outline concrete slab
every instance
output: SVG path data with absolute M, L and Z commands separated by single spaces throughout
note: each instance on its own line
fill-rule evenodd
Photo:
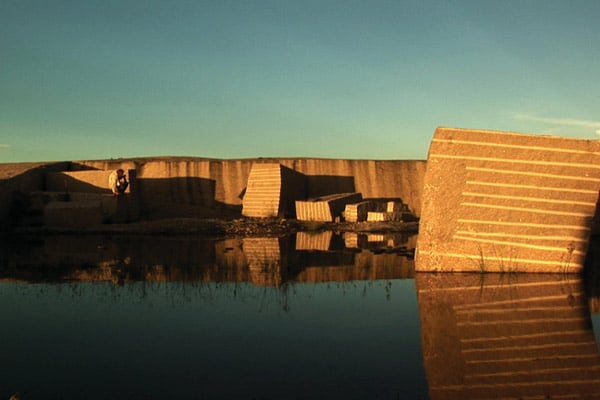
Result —
M 343 193 L 328 196 L 324 196 L 316 199 L 312 199 L 305 201 L 296 201 L 296 215 L 298 220 L 305 221 L 334 222 L 337 218 L 340 218 L 347 204 L 355 203 L 361 201 L 362 197 L 360 193 Z
M 581 271 L 585 259 L 592 222 L 596 209 L 600 184 L 600 143 L 596 141 L 492 131 L 445 128 L 438 128 L 431 143 L 423 192 L 422 208 L 416 257 L 416 271 L 536 272 L 573 273 Z

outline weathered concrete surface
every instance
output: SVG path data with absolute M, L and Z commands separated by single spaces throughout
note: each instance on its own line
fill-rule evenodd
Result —
M 296 215 L 294 204 L 295 199 L 304 199 L 306 196 L 306 181 L 305 176 L 286 167 L 278 163 L 254 163 L 250 172 L 243 200 L 242 215 L 250 217 L 295 217 Z
M 553 399 L 557 398 L 582 399 L 598 398 L 600 391 L 600 361 L 587 303 L 582 278 L 576 275 L 542 274 L 439 274 L 417 273 L 415 277 L 421 325 L 423 359 L 431 400 L 496 399 Z
M 136 194 L 139 198 L 140 212 L 143 218 L 182 217 L 213 217 L 241 215 L 243 197 L 252 165 L 257 162 L 276 162 L 306 176 L 306 197 L 313 197 L 346 192 L 360 192 L 364 198 L 402 199 L 418 217 L 420 212 L 421 196 L 426 162 L 422 160 L 392 160 L 388 161 L 320 159 L 259 159 L 223 160 L 200 158 L 162 157 L 128 159 L 77 161 L 63 163 L 52 171 L 68 171 L 71 177 L 78 171 L 100 170 L 108 171 L 120 168 L 136 172 Z M 24 184 L 32 168 L 47 167 L 51 164 L 12 164 L 10 195 L 0 193 L 0 211 L 5 221 L 8 216 L 11 202 L 13 190 L 26 192 L 46 190 L 43 173 L 38 175 L 37 182 Z M 100 187 L 103 179 L 90 175 L 91 186 Z M 0 180 L 9 173 L 2 175 L 2 170 L 7 168 L 8 164 L 0 164 Z M 80 174 L 78 178 L 84 179 L 85 174 Z
M 536 272 L 579 272 L 583 267 L 600 186 L 600 142 L 549 136 L 530 135 L 491 131 L 439 128 L 435 134 L 430 147 L 425 180 L 415 268 L 419 271 Z
M 296 214 L 298 220 L 305 221 L 309 221 L 332 222 L 336 220 L 341 220 L 342 214 L 347 204 L 360 202 L 362 199 L 361 193 L 341 193 L 339 194 L 334 194 L 305 201 L 298 200 L 295 202 Z

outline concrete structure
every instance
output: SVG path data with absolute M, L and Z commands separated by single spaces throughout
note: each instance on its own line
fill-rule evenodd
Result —
M 425 180 L 416 259 L 417 271 L 533 272 L 576 273 L 583 268 L 593 219 L 595 215 L 600 185 L 600 142 L 549 136 L 530 135 L 491 131 L 439 128 L 435 134 L 430 147 Z
M 359 192 L 367 199 L 402 199 L 418 217 L 420 212 L 421 196 L 426 162 L 422 160 L 398 160 L 384 161 L 362 160 L 308 159 L 301 158 L 225 160 L 198 158 L 165 157 L 46 163 L 34 163 L 0 164 L 0 225 L 10 227 L 29 205 L 29 193 L 34 192 L 44 192 L 61 187 L 59 191 L 64 192 L 64 178 L 68 178 L 67 182 L 70 193 L 84 189 L 89 193 L 98 193 L 104 179 L 99 176 L 119 167 L 135 173 L 135 184 L 131 191 L 136 197 L 137 211 L 142 219 L 156 219 L 170 217 L 240 217 L 251 168 L 256 163 L 276 163 L 304 175 L 306 196 L 311 198 L 338 193 Z
M 312 221 L 327 222 L 340 221 L 342 217 L 342 214 L 347 204 L 360 202 L 362 199 L 361 193 L 342 193 L 338 194 L 334 194 L 304 201 L 296 201 L 295 203 L 297 219 L 303 221 Z
M 278 163 L 254 163 L 250 172 L 243 200 L 242 215 L 250 217 L 296 217 L 294 204 L 295 200 L 306 198 L 306 181 L 304 175 L 285 167 Z
M 470 399 L 600 399 L 600 362 L 582 278 L 571 275 L 567 277 L 557 274 L 521 274 L 509 276 L 505 274 L 431 274 L 417 273 L 415 277 L 421 325 L 423 359 L 431 400 Z

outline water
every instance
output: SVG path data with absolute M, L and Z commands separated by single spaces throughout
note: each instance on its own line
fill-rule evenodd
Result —
M 0 244 L 0 400 L 19 392 L 24 399 L 423 399 L 596 398 L 600 390 L 600 359 L 595 332 L 597 303 L 596 290 L 585 289 L 581 276 L 526 274 L 415 274 L 410 250 L 416 237 L 335 235 L 330 233 L 314 236 L 212 240 L 184 237 L 54 237 Z
M 263 246 L 280 240 L 264 239 L 260 257 L 249 254 L 260 246 L 252 240 L 242 249 L 239 241 L 202 241 L 179 238 L 91 238 L 51 237 L 44 241 L 6 247 L 0 286 L 0 314 L 3 320 L 0 347 L 0 400 L 20 391 L 25 398 L 104 399 L 204 398 L 209 399 L 372 399 L 427 398 L 427 388 L 420 349 L 420 327 L 414 280 L 394 278 L 393 265 L 372 265 L 366 269 L 385 279 L 345 280 L 359 269 L 347 263 L 356 261 L 358 250 L 344 254 L 333 251 L 293 251 L 283 257 Z M 406 257 L 393 254 L 380 254 L 389 260 Z M 286 257 L 297 264 L 283 269 Z M 328 260 L 328 266 L 315 265 L 313 260 Z M 282 248 L 291 244 L 281 241 Z

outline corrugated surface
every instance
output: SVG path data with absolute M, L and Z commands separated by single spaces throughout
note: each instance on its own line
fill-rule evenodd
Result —
M 360 193 L 344 193 L 340 194 L 332 195 L 306 201 L 296 201 L 296 216 L 298 220 L 305 221 L 333 222 L 336 218 L 341 218 L 342 212 L 344 211 L 347 204 L 359 202 L 362 198 Z
M 282 283 L 281 264 L 281 255 L 279 239 L 275 237 L 267 237 L 263 238 L 243 238 L 243 253 L 245 254 L 248 265 L 249 274 L 249 278 L 253 284 L 263 286 L 278 286 Z
M 280 207 L 280 199 L 282 186 L 281 177 L 281 165 L 273 163 L 257 163 L 252 166 L 250 173 L 246 190 L 243 201 L 242 215 L 250 217 L 273 217 L 278 216 Z
M 503 274 L 488 274 L 483 278 L 474 274 L 417 274 L 415 278 L 421 323 L 424 363 L 431 399 L 600 399 L 600 359 L 592 327 L 582 280 L 574 275 L 567 277 L 558 275 L 528 274 L 510 277 Z
M 574 272 L 582 269 L 600 186 L 600 149 L 598 141 L 593 141 L 489 131 L 481 131 L 440 128 L 436 132 L 430 148 L 427 173 L 425 180 L 416 264 L 417 270 L 427 271 Z
M 305 232 L 299 231 L 296 236 L 296 241 L 295 250 L 308 250 L 325 251 L 329 250 L 333 234 L 333 231 L 313 232 Z

